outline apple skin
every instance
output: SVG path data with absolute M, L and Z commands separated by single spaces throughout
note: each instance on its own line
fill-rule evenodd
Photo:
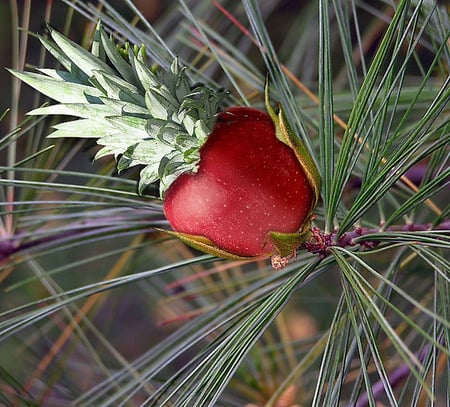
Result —
M 298 232 L 309 215 L 313 196 L 313 192 L 306 176 L 293 150 L 275 137 L 275 127 L 269 115 L 257 109 L 245 107 L 233 107 L 219 113 L 213 130 L 200 150 L 200 160 L 197 172 L 181 174 L 171 185 L 164 196 L 164 208 L 165 214 L 174 231 L 204 237 L 208 239 L 219 248 L 235 255 L 249 257 L 270 256 L 275 253 L 275 248 L 268 236 L 268 232 L 291 233 Z

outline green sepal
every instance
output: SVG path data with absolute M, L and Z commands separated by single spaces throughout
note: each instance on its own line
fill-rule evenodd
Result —
M 301 140 L 293 131 L 284 113 L 282 106 L 279 106 L 279 110 L 278 115 L 270 105 L 268 84 L 266 84 L 265 93 L 265 102 L 267 111 L 274 124 L 277 138 L 291 148 L 294 152 L 298 160 L 304 171 L 313 192 L 313 199 L 310 206 L 309 215 L 311 214 L 318 202 L 320 195 L 320 183 L 321 181 L 319 172 L 313 158 Z M 307 216 L 305 221 L 309 221 L 310 216 Z
M 276 252 L 275 254 L 281 257 L 287 257 L 293 255 L 298 248 L 308 240 L 310 234 L 309 227 L 309 221 L 308 224 L 308 228 L 301 230 L 303 231 L 292 233 L 269 232 L 268 236 L 273 245 L 275 246 Z
M 275 253 L 267 253 L 260 256 L 240 256 L 220 248 L 207 238 L 203 236 L 156 228 L 154 229 L 174 237 L 180 240 L 192 248 L 217 257 L 230 260 L 247 260 L 266 259 L 275 255 L 281 258 L 288 258 L 294 254 L 297 248 L 308 240 L 310 234 L 308 221 L 302 231 L 294 233 L 270 232 L 267 234 L 268 238 L 275 248 Z
M 260 257 L 249 257 L 241 256 L 228 252 L 225 250 L 221 249 L 208 239 L 202 236 L 166 230 L 164 229 L 154 228 L 156 230 L 177 238 L 189 246 L 195 249 L 214 256 L 225 259 L 230 260 L 255 260 Z M 269 256 L 265 256 L 266 259 Z

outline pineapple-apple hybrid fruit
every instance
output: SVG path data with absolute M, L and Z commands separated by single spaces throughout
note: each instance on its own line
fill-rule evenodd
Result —
M 310 206 L 313 199 L 312 189 L 304 172 L 292 149 L 276 138 L 274 125 L 269 115 L 259 110 L 245 107 L 231 107 L 218 114 L 213 130 L 200 150 L 199 166 L 196 173 L 184 173 L 177 178 L 165 193 L 164 208 L 167 218 L 175 230 L 186 233 L 205 236 L 219 247 L 241 256 L 273 255 L 275 250 L 268 234 L 272 231 L 291 233 L 299 231 L 310 212 Z
M 165 214 L 173 230 L 168 232 L 196 248 L 224 258 L 256 258 L 272 257 L 274 265 L 282 265 L 307 238 L 312 212 L 318 200 L 320 178 L 313 160 L 297 136 L 292 132 L 281 108 L 278 114 L 272 109 L 266 92 L 266 112 L 248 106 L 220 108 L 227 94 L 204 85 L 193 85 L 185 68 L 181 68 L 177 58 L 167 67 L 153 68 L 148 66 L 145 47 L 117 47 L 99 23 L 90 52 L 50 28 L 51 40 L 40 36 L 41 42 L 66 70 L 38 68 L 36 73 L 12 71 L 14 75 L 59 103 L 32 110 L 33 115 L 52 114 L 73 116 L 77 119 L 55 125 L 55 131 L 48 137 L 78 137 L 95 138 L 101 147 L 95 158 L 111 154 L 116 156 L 118 171 L 137 165 L 142 166 L 138 190 L 142 194 L 148 185 L 158 181 Z

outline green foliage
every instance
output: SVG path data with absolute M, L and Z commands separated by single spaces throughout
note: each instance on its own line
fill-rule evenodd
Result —
M 25 93 L 12 95 L 12 111 L 1 120 L 10 123 L 0 141 L 0 191 L 2 198 L 0 232 L 0 401 L 6 405 L 97 405 L 238 406 L 249 404 L 278 407 L 283 403 L 316 406 L 439 405 L 449 400 L 450 286 L 448 196 L 450 21 L 444 2 L 406 1 L 294 2 L 177 1 L 151 24 L 129 0 L 96 8 L 77 0 L 70 2 L 64 24 L 47 9 L 51 24 L 62 25 L 37 41 L 21 30 L 20 35 L 44 46 L 42 55 L 30 65 L 55 67 L 25 74 L 19 60 L 11 64 L 16 75 L 60 103 L 45 105 L 46 100 L 34 99 L 34 114 L 19 124 L 20 108 L 26 104 Z M 138 177 L 149 185 L 162 168 L 146 168 L 153 156 L 136 139 L 146 140 L 156 130 L 179 89 L 188 92 L 195 80 L 208 84 L 208 89 L 229 88 L 228 102 L 264 107 L 264 84 L 270 78 L 270 100 L 281 104 L 287 122 L 316 163 L 323 181 L 316 211 L 314 240 L 284 269 L 275 272 L 267 262 L 224 261 L 189 250 L 183 243 L 156 232 L 166 224 L 155 185 L 146 197 L 139 195 Z M 85 24 L 90 50 L 64 38 L 81 22 Z M 78 117 L 56 125 L 54 136 L 72 136 L 71 141 L 47 137 L 54 122 L 42 114 Z M 174 79 L 168 90 L 158 87 L 153 62 Z M 205 135 L 207 129 L 195 127 L 195 121 L 179 119 L 187 134 Z M 178 137 L 171 127 L 163 138 L 152 138 L 153 149 L 163 150 L 164 137 Z M 116 43 L 144 44 L 118 50 Z M 89 139 L 110 137 L 99 147 Z M 221 97 L 210 93 L 215 110 Z M 105 30 L 94 29 L 101 18 Z M 110 153 L 118 159 L 119 175 Z M 52 57 L 44 62 L 44 48 Z
M 67 70 L 39 69 L 40 73 L 10 71 L 17 77 L 41 93 L 61 103 L 32 110 L 30 115 L 70 115 L 81 119 L 55 124 L 56 130 L 49 136 L 53 138 L 95 138 L 102 147 L 96 155 L 96 160 L 109 154 L 118 159 L 117 167 L 120 172 L 142 164 L 138 190 L 141 195 L 149 185 L 160 181 L 160 197 L 181 173 L 195 172 L 198 166 L 200 149 L 214 125 L 214 118 L 226 93 L 201 85 L 193 86 L 186 73 L 186 69 L 181 67 L 177 58 L 173 61 L 168 71 L 149 68 L 145 48 L 130 47 L 127 43 L 122 53 L 98 23 L 95 33 L 91 53 L 55 30 L 49 29 L 53 43 L 40 36 L 41 42 Z

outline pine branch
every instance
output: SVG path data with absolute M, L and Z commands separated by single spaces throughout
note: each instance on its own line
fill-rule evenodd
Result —
M 450 220 L 446 220 L 438 225 L 426 224 L 417 224 L 395 225 L 389 227 L 385 230 L 372 228 L 356 228 L 352 231 L 339 236 L 338 230 L 328 233 L 324 232 L 316 227 L 311 228 L 311 233 L 309 241 L 302 247 L 311 253 L 318 254 L 323 257 L 328 257 L 331 247 L 358 247 L 364 250 L 376 248 L 381 243 L 390 241 L 390 236 L 399 242 L 399 235 L 400 231 L 405 240 L 409 237 L 414 240 L 419 236 L 413 232 L 426 232 L 429 237 L 431 232 L 441 232 L 438 236 L 434 236 L 438 241 L 440 240 L 444 243 L 443 237 L 450 234 Z M 68 230 L 60 233 L 50 234 L 46 233 L 45 236 L 30 241 L 22 240 L 20 234 L 15 236 L 5 237 L 0 240 L 0 261 L 22 251 L 40 246 L 47 243 L 56 242 L 61 242 L 61 239 L 67 238 L 74 239 L 82 237 L 87 233 L 92 233 L 93 230 L 99 233 L 105 232 L 104 228 L 111 228 L 111 218 L 103 218 L 90 221 L 88 225 L 85 221 L 82 225 L 75 225 Z M 119 219 L 116 216 L 115 221 L 126 221 L 126 216 Z M 288 257 L 284 266 L 292 258 Z M 155 223 L 155 219 L 152 218 L 153 224 Z M 160 222 L 162 218 L 157 220 Z M 276 267 L 279 269 L 284 267 Z
M 333 232 L 327 233 L 322 231 L 316 227 L 311 228 L 311 234 L 310 238 L 303 248 L 310 252 L 325 257 L 329 255 L 330 250 L 333 246 L 342 247 L 354 247 L 359 246 L 362 250 L 375 248 L 381 243 L 388 242 L 393 238 L 398 242 L 400 239 L 399 232 L 405 240 L 411 240 L 407 238 L 417 239 L 417 234 L 413 232 L 427 232 L 429 237 L 429 232 L 444 232 L 435 238 L 442 239 L 444 235 L 448 235 L 450 231 L 450 220 L 446 220 L 436 226 L 432 224 L 417 224 L 395 225 L 389 227 L 385 229 L 365 228 L 359 227 L 350 232 L 339 235 L 337 228 Z M 450 243 L 449 239 L 446 244 Z
M 407 364 L 403 363 L 389 374 L 389 382 L 393 388 L 398 387 L 401 385 L 411 372 L 411 370 Z M 376 400 L 380 400 L 385 393 L 385 388 L 383 382 L 380 380 L 373 385 L 371 390 L 375 399 Z M 420 353 L 415 353 L 418 359 L 422 364 L 426 359 L 429 352 L 430 352 L 431 346 L 428 344 L 422 349 Z M 358 400 L 354 407 L 364 407 L 369 405 L 369 396 L 366 391 Z M 440 343 L 444 344 L 443 338 L 441 338 Z
M 33 231 L 33 238 L 29 238 L 29 233 L 18 231 L 14 234 L 9 236 L 4 236 L 0 238 L 0 262 L 28 250 L 44 249 L 43 247 L 54 244 L 59 247 L 64 242 L 73 241 L 79 239 L 85 239 L 91 236 L 112 233 L 115 231 L 125 229 L 129 230 L 144 225 L 146 229 L 148 225 L 161 226 L 161 223 L 165 223 L 165 219 L 162 213 L 158 213 L 147 209 L 139 210 L 135 209 L 131 214 L 129 213 L 122 215 L 109 215 L 88 220 L 85 220 L 67 225 L 63 228 L 58 228 L 54 230 L 44 228 Z M 139 218 L 138 222 L 133 220 Z

